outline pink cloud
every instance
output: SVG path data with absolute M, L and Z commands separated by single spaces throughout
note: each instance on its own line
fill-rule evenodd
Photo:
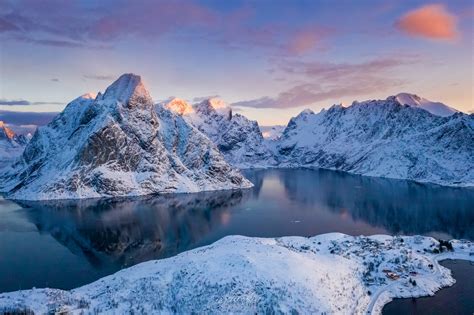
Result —
M 312 30 L 303 30 L 301 31 L 295 32 L 289 42 L 287 48 L 290 53 L 299 55 L 310 51 L 317 46 L 320 41 L 320 37 L 321 37 L 319 33 Z
M 423 38 L 443 40 L 452 40 L 458 37 L 457 22 L 457 18 L 446 9 L 443 5 L 437 4 L 433 4 L 429 5 L 426 5 L 414 10 L 410 11 L 400 18 L 395 24 L 398 29 L 412 36 L 423 37 Z
M 266 96 L 256 99 L 236 102 L 230 105 L 240 107 L 265 108 L 291 108 L 311 105 L 317 102 L 329 100 L 349 96 L 359 96 L 377 92 L 383 91 L 404 85 L 406 82 L 395 77 L 392 70 L 405 66 L 411 66 L 418 58 L 405 56 L 406 57 L 376 59 L 360 63 L 351 64 L 345 63 L 317 63 L 294 61 L 281 66 L 281 71 L 289 75 L 300 75 L 304 77 L 303 81 L 278 94 L 274 97 Z

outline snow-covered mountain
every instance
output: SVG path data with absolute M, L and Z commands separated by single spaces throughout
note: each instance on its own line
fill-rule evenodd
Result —
M 133 74 L 124 74 L 108 88 L 103 95 L 99 93 L 95 99 L 89 96 L 80 97 L 68 104 L 64 111 L 45 127 L 40 127 L 26 147 L 21 160 L 0 178 L 0 188 L 8 192 L 8 198 L 37 200 L 46 199 L 69 199 L 112 196 L 142 195 L 163 192 L 190 192 L 250 187 L 251 183 L 227 163 L 212 142 L 180 116 L 162 108 L 156 111 L 153 102 L 140 77 Z
M 11 129 L 7 125 L 4 121 L 0 121 L 0 169 L 12 163 L 15 159 L 21 155 L 26 145 L 30 139 L 30 136 L 18 135 Z
M 263 137 L 257 122 L 248 119 L 242 115 L 233 113 L 231 108 L 222 100 L 215 98 L 210 98 L 196 104 L 192 105 L 181 99 L 176 98 L 162 105 L 170 110 L 182 115 L 185 119 L 205 134 L 214 142 L 225 157 L 226 161 L 239 168 L 245 168 L 264 167 L 275 164 L 271 153 Z
M 400 104 L 409 106 L 422 108 L 435 115 L 446 117 L 444 116 L 450 116 L 459 111 L 446 105 L 440 102 L 434 102 L 418 96 L 418 95 L 406 93 L 400 93 L 395 96 L 395 98 Z
M 262 126 L 260 127 L 262 134 L 265 139 L 272 140 L 277 140 L 281 135 L 286 127 L 287 126 L 281 125 L 275 125 L 273 126 Z
M 420 182 L 430 182 L 443 185 L 462 186 L 474 186 L 474 115 L 469 115 L 458 112 L 448 117 L 436 116 L 420 108 L 403 105 L 394 97 L 390 97 L 385 100 L 360 102 L 355 102 L 349 107 L 336 105 L 317 114 L 307 109 L 291 120 L 275 146 L 275 154 L 280 167 L 317 167 L 344 171 L 357 174 L 372 176 L 414 180 Z
M 265 139 L 256 122 L 251 121 L 239 114 L 233 114 L 231 109 L 221 100 L 211 98 L 200 103 L 192 105 L 181 99 L 174 99 L 164 104 L 165 107 L 179 114 L 205 134 L 218 146 L 228 162 L 240 168 L 264 167 L 319 167 L 340 170 L 363 175 L 404 179 L 455 186 L 474 185 L 473 117 L 459 112 L 441 103 L 431 102 L 415 95 L 401 93 L 380 101 L 354 102 L 351 107 L 334 106 L 317 114 L 307 109 L 291 120 L 286 128 L 282 132 L 276 128 L 271 129 L 272 136 Z

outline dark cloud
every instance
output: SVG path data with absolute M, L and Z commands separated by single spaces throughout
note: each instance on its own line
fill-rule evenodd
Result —
M 113 80 L 117 78 L 117 76 L 111 75 L 94 75 L 88 74 L 90 75 L 83 75 L 83 78 L 87 79 L 100 80 L 106 80 L 108 81 Z
M 67 40 L 47 39 L 35 39 L 27 37 L 17 37 L 17 39 L 26 42 L 34 44 L 49 46 L 59 47 L 72 48 L 77 48 L 84 47 L 84 43 L 75 42 Z
M 22 126 L 23 125 L 33 125 L 38 126 L 45 125 L 51 121 L 58 113 L 56 112 L 21 112 L 0 110 L 0 120 L 1 120 L 10 125 Z
M 31 103 L 25 100 L 12 100 L 0 99 L 0 105 L 7 106 L 25 105 L 31 105 Z
M 101 49 L 110 49 L 111 47 L 110 45 L 75 41 L 67 39 L 44 39 L 34 38 L 30 35 L 18 35 L 11 38 L 15 39 L 15 40 L 37 45 L 58 47 L 65 48 L 80 48 Z
M 0 99 L 0 106 L 21 106 L 40 105 L 62 105 L 65 103 L 59 102 L 32 102 L 25 100 L 14 100 Z
M 15 31 L 19 31 L 19 28 L 14 24 L 7 20 L 8 19 L 2 18 L 0 16 L 0 33 L 5 32 Z
M 58 82 L 61 81 L 57 78 L 52 78 L 51 81 L 54 82 Z

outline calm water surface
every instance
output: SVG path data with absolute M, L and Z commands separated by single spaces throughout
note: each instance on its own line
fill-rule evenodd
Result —
M 448 188 L 403 181 L 364 177 L 323 170 L 258 170 L 244 173 L 256 186 L 249 190 L 144 197 L 129 199 L 33 202 L 16 202 L 0 199 L 0 292 L 44 286 L 68 289 L 85 284 L 123 268 L 148 260 L 167 257 L 192 248 L 208 244 L 230 234 L 269 237 L 292 235 L 308 236 L 334 231 L 353 235 L 388 234 L 423 234 L 445 239 L 454 238 L 474 239 L 474 190 Z
M 383 315 L 397 315 L 404 314 L 408 315 L 415 314 L 419 315 L 423 314 L 430 315 L 441 315 L 445 314 L 454 315 L 470 315 L 474 314 L 474 264 L 468 261 L 456 260 L 447 260 L 440 263 L 451 270 L 456 282 L 453 286 L 443 289 L 437 292 L 434 297 L 426 297 L 415 299 L 397 299 L 385 306 L 382 312 Z

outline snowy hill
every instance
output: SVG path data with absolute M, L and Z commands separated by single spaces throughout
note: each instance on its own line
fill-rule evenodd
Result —
M 395 97 L 390 97 L 385 100 L 357 102 L 348 107 L 336 105 L 317 114 L 307 109 L 292 119 L 275 145 L 275 154 L 280 167 L 316 167 L 339 170 L 363 175 L 411 180 L 456 186 L 474 186 L 474 116 L 460 113 L 445 117 L 436 116 L 422 109 L 400 104 Z
M 243 168 L 266 167 L 275 163 L 260 130 L 257 122 L 249 120 L 245 116 L 233 113 L 231 108 L 226 103 L 219 99 L 215 98 L 210 98 L 192 106 L 185 101 L 180 99 L 174 99 L 162 105 L 170 110 L 182 115 L 185 119 L 209 137 L 217 146 L 227 161 L 236 167 Z
M 426 110 L 434 115 L 443 116 L 443 117 L 452 115 L 458 112 L 457 110 L 439 102 L 433 102 L 426 99 L 413 94 L 405 93 L 400 93 L 395 96 L 395 100 L 397 100 L 400 104 L 414 107 L 418 107 Z
M 381 235 L 352 237 L 337 232 L 313 237 L 254 238 L 239 236 L 228 236 L 211 245 L 188 251 L 167 259 L 150 261 L 125 269 L 85 286 L 69 291 L 54 289 L 32 289 L 0 294 L 0 312 L 17 313 L 120 314 L 124 313 L 163 314 L 217 313 L 222 314 L 298 313 L 307 314 L 380 314 L 383 306 L 395 297 L 415 297 L 431 295 L 441 288 L 455 283 L 450 271 L 437 263 L 444 259 L 462 259 L 474 261 L 474 246 L 471 242 L 454 240 L 444 246 L 431 237 L 394 237 Z M 452 247 L 452 251 L 448 251 L 447 246 Z
M 0 169 L 7 166 L 13 162 L 17 158 L 21 155 L 26 145 L 30 139 L 30 136 L 19 135 L 15 134 L 15 132 L 9 128 L 5 122 L 0 121 Z
M 140 77 L 132 74 L 125 74 L 94 99 L 89 96 L 81 97 L 73 101 L 47 126 L 39 128 L 25 150 L 21 160 L 12 167 L 0 180 L 0 188 L 8 192 L 8 198 L 33 200 L 50 199 L 69 199 L 114 196 L 142 195 L 163 192 L 192 192 L 250 187 L 251 183 L 244 178 L 238 171 L 229 166 L 212 142 L 178 115 L 166 110 L 155 111 L 153 102 Z

